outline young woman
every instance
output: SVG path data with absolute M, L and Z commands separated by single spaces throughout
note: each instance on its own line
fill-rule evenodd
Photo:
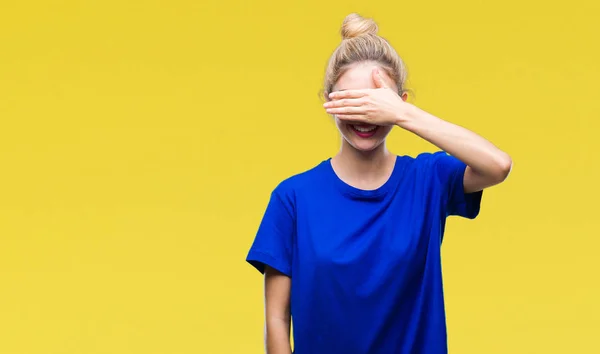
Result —
M 247 258 L 248 262 L 265 274 L 266 346 L 268 354 L 291 354 L 290 328 L 292 318 L 295 354 L 447 354 L 447 344 L 440 250 L 447 216 L 454 215 L 472 219 L 478 216 L 483 189 L 505 181 L 513 163 L 508 155 L 477 134 L 436 117 L 406 102 L 404 65 L 396 52 L 384 38 L 377 36 L 377 24 L 352 13 L 345 19 L 342 28 L 343 41 L 330 58 L 325 80 L 326 112 L 332 115 L 343 138 L 340 153 L 309 170 L 286 179 L 275 188 Z M 439 147 L 440 152 L 420 154 L 416 157 L 394 155 L 386 149 L 385 140 L 394 125 L 409 131 Z

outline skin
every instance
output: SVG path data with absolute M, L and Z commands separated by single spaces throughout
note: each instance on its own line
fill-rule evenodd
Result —
M 290 330 L 291 326 L 290 305 L 291 278 L 270 267 L 267 266 L 265 270 L 265 316 L 266 320 L 265 327 L 265 346 L 267 354 L 292 354 L 290 342 Z
M 340 152 L 330 160 L 334 171 L 344 182 L 357 188 L 368 190 L 376 189 L 385 183 L 391 175 L 395 162 L 395 155 L 386 149 L 385 139 L 395 125 L 424 139 L 462 161 L 467 165 L 464 177 L 464 193 L 476 192 L 503 182 L 508 176 L 512 167 L 512 161 L 509 155 L 482 137 L 473 132 L 434 116 L 407 102 L 405 94 L 399 96 L 397 84 L 375 63 L 365 62 L 352 65 L 338 80 L 324 107 L 327 112 L 335 117 L 336 124 L 343 138 Z M 290 297 L 291 279 L 271 268 L 267 268 L 265 275 L 266 343 L 267 354 L 291 354 L 290 337 Z M 373 136 L 365 139 L 358 136 L 353 130 L 352 125 L 370 126 L 377 125 L 377 131 Z

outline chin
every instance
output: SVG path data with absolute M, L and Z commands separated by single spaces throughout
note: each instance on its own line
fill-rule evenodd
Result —
M 390 130 L 385 128 L 380 127 L 378 132 L 373 136 L 369 138 L 362 138 L 356 135 L 351 129 L 347 129 L 343 134 L 345 139 L 347 143 L 355 149 L 361 152 L 370 152 L 377 149 L 383 145 L 387 136 Z
M 370 152 L 377 149 L 379 147 L 383 144 L 383 141 L 379 139 L 375 140 L 359 139 L 361 140 L 350 139 L 346 138 L 346 140 L 352 147 L 361 152 Z

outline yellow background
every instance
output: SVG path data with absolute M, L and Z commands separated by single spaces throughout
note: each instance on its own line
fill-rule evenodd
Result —
M 480 217 L 475 221 L 451 219 L 443 248 L 450 352 L 462 354 L 525 353 L 600 353 L 600 262 L 599 201 L 600 54 L 598 48 L 600 6 L 598 1 L 366 1 L 348 0 L 324 1 L 16 1 L 2 0 L 0 11 L 0 354 L 121 354 L 262 353 L 262 278 L 244 260 L 272 189 L 280 180 L 311 167 L 337 151 L 339 140 L 334 126 L 323 111 L 318 95 L 327 58 L 340 40 L 338 32 L 343 16 L 355 11 L 378 20 L 382 35 L 389 39 L 407 63 L 414 104 L 483 135 L 513 155 L 515 169 L 507 182 L 486 192 Z M 398 129 L 391 134 L 388 144 L 395 153 L 413 155 L 436 148 Z

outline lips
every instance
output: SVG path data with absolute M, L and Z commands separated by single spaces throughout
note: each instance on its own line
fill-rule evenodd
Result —
M 374 135 L 379 127 L 375 125 L 350 125 L 352 131 L 358 136 L 362 138 L 368 138 Z

